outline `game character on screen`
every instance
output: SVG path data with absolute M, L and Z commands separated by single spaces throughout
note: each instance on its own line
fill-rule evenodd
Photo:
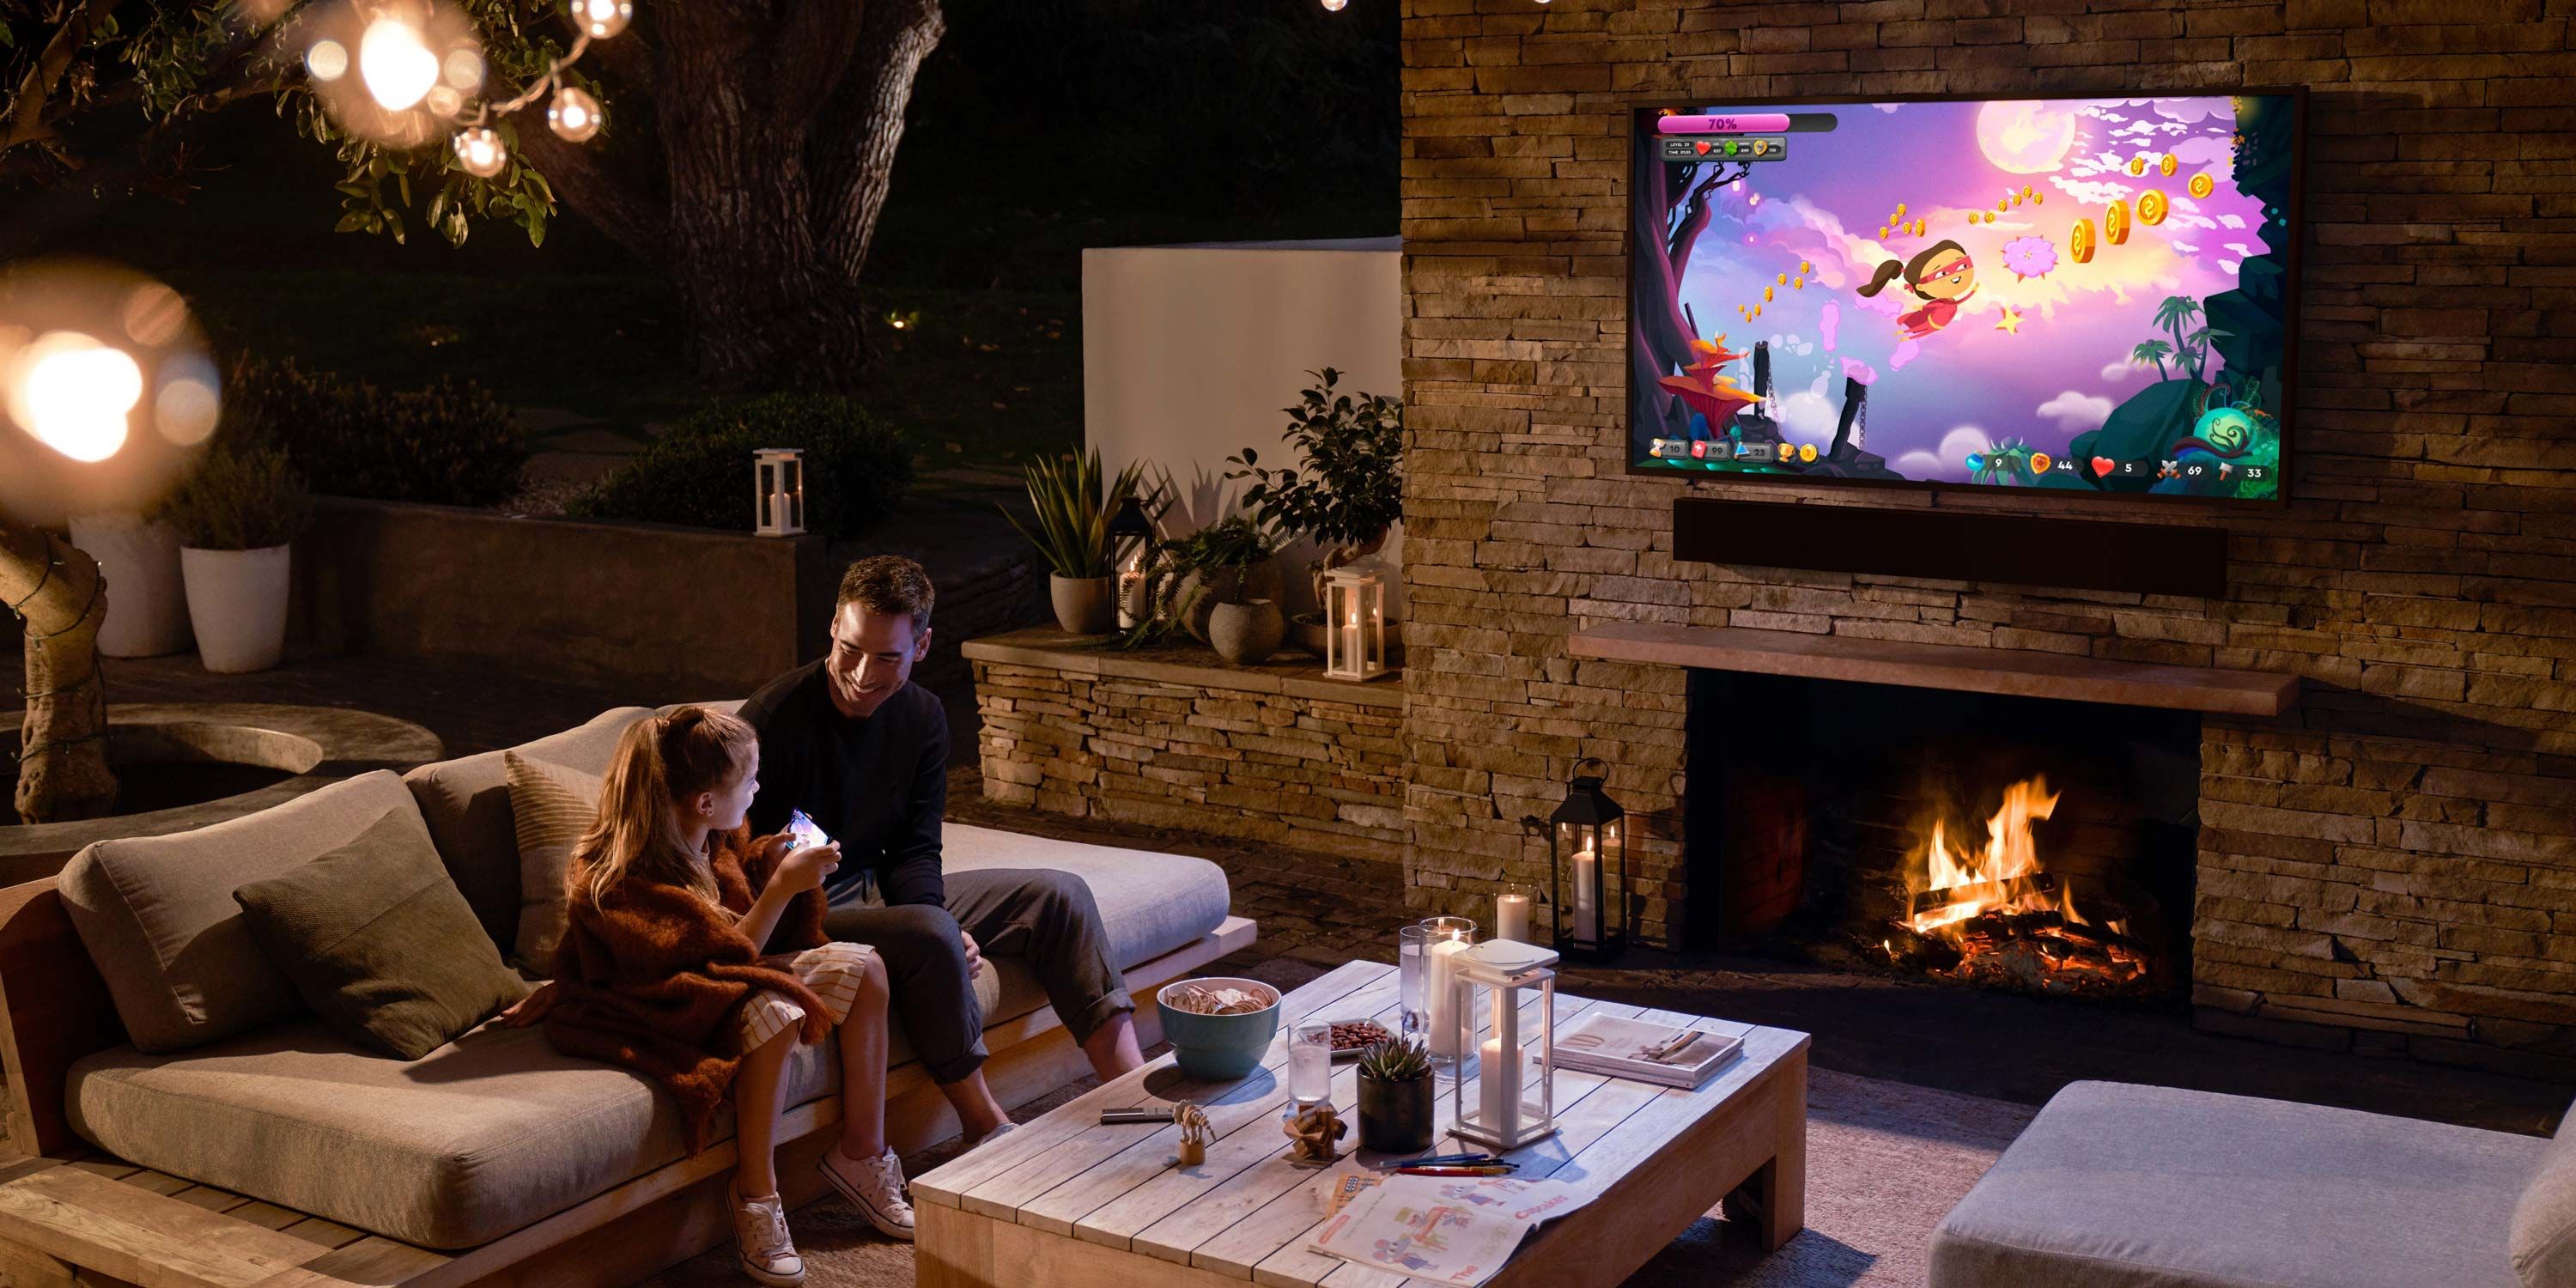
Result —
M 1901 315 L 1897 321 L 1899 335 L 1909 339 L 1925 337 L 1948 326 L 1958 313 L 1959 304 L 1975 292 L 1976 282 L 1972 261 L 1961 244 L 1946 239 L 1935 243 L 1901 264 L 1893 260 L 1882 262 L 1868 283 L 1857 289 L 1862 297 L 1873 297 L 1901 272 L 1907 289 L 1927 302 L 1923 308 Z

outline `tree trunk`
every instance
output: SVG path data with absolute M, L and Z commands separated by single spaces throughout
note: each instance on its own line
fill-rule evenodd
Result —
M 14 805 L 23 822 L 31 824 L 100 817 L 112 811 L 117 786 L 106 760 L 107 705 L 95 638 L 106 611 L 106 593 L 96 562 L 69 543 L 37 530 L 0 524 L 0 602 L 15 607 L 24 619 L 27 700 Z
M 660 60 L 656 92 L 669 198 L 666 262 L 691 323 L 690 349 L 697 368 L 713 380 L 748 387 L 845 387 L 855 383 L 868 350 L 857 300 L 818 259 L 811 185 L 803 150 L 816 103 L 778 79 L 773 41 L 782 31 L 744 22 L 726 5 L 666 5 L 657 10 Z
M 872 349 L 857 286 L 885 198 L 918 67 L 945 32 L 940 0 L 693 0 L 655 6 L 633 34 L 600 47 L 602 64 L 620 79 L 651 85 L 662 182 L 659 191 L 616 174 L 599 154 L 536 129 L 521 131 L 520 147 L 569 207 L 638 258 L 659 266 L 676 289 L 688 328 L 688 354 L 699 373 L 717 383 L 760 389 L 854 387 Z

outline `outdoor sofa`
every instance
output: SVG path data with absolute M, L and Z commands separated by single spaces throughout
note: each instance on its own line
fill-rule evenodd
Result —
M 2061 1090 L 1936 1229 L 1929 1248 L 1931 1288 L 2576 1288 L 2576 1112 L 2548 1139 L 2328 1107 L 2152 1086 L 2078 1081 Z
M 495 944 L 510 945 L 523 882 L 502 752 L 351 778 L 254 815 L 175 836 L 99 842 L 78 854 L 59 877 L 0 891 L 0 1031 L 9 1158 L 0 1161 L 0 1282 L 152 1283 L 250 1285 L 331 1288 L 336 1284 L 626 1284 L 729 1237 L 720 1203 L 734 1157 L 729 1139 L 689 1157 L 676 1103 L 636 1072 L 555 1054 L 540 1030 L 484 1024 L 418 1060 L 402 1061 L 354 1045 L 301 1005 L 258 994 L 254 942 L 230 896 L 238 885 L 312 860 L 383 824 L 424 837 Z M 1206 861 L 952 825 L 945 830 L 948 867 L 1054 867 L 1078 874 L 1091 886 L 1139 1006 L 1139 1040 L 1160 1040 L 1151 990 L 1251 941 L 1253 924 L 1229 915 L 1225 875 Z M 988 1079 L 1004 1104 L 1022 1104 L 1089 1071 L 1024 962 L 997 956 L 976 981 L 987 1018 Z M 792 1203 L 821 1192 L 810 1163 L 835 1135 L 837 1071 L 828 1044 L 801 1049 L 790 1065 L 792 1113 L 781 1132 L 782 1182 Z M 954 1133 L 956 1121 L 898 1030 L 892 1041 L 888 1133 L 905 1153 Z M 632 706 L 515 749 L 525 758 L 594 775 L 604 770 L 622 729 L 654 711 Z

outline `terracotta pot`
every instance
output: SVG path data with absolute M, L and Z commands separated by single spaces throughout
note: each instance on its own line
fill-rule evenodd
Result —
M 1100 635 L 1109 633 L 1114 626 L 1117 610 L 1115 577 L 1071 578 L 1050 574 L 1051 603 L 1060 629 L 1075 635 Z
M 1375 1079 L 1363 1072 L 1358 1075 L 1358 1107 L 1362 1148 L 1388 1154 L 1409 1155 L 1428 1149 L 1435 1137 L 1436 1080 L 1428 1074 L 1409 1080 L 1390 1082 Z
M 181 549 L 188 609 L 204 667 L 217 674 L 255 672 L 275 667 L 282 657 L 290 588 L 290 547 L 284 545 L 248 550 Z
M 1213 608 L 1209 620 L 1208 639 L 1215 651 L 1228 662 L 1237 665 L 1257 664 L 1266 660 L 1278 650 L 1285 633 L 1285 623 L 1275 601 L 1257 598 L 1247 603 L 1220 603 Z

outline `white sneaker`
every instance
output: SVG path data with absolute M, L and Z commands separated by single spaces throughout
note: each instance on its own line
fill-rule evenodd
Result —
M 1007 1120 L 967 1146 L 966 1152 L 970 1152 L 997 1141 L 1019 1129 L 1019 1124 Z
M 873 1159 L 854 1159 L 846 1155 L 835 1144 L 817 1164 L 825 1177 L 882 1235 L 907 1242 L 915 1239 L 915 1212 L 905 1197 L 904 1178 L 899 1160 L 890 1149 Z
M 804 1268 L 790 1237 L 781 1196 L 774 1195 L 761 1199 L 747 1199 L 735 1191 L 732 1196 L 732 1213 L 738 1248 L 738 1264 L 746 1275 L 769 1288 L 796 1288 L 804 1282 Z

